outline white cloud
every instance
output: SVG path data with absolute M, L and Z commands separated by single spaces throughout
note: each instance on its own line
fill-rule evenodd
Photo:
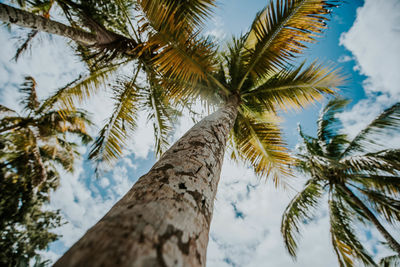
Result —
M 356 70 L 367 77 L 363 84 L 367 98 L 360 101 L 354 105 L 352 109 L 339 115 L 343 123 L 346 133 L 353 137 L 379 114 L 386 108 L 400 100 L 400 77 L 399 73 L 400 69 L 400 55 L 398 52 L 400 45 L 400 2 L 397 0 L 366 0 L 364 5 L 357 10 L 357 17 L 353 25 L 349 31 L 343 34 L 340 39 L 340 44 L 346 47 L 351 53 L 356 62 Z
M 400 77 L 399 73 L 400 67 L 400 55 L 399 51 L 400 43 L 400 2 L 397 0 L 366 0 L 364 6 L 357 9 L 357 17 L 352 27 L 348 32 L 343 34 L 340 39 L 340 44 L 345 46 L 353 55 L 357 62 L 358 68 L 361 74 L 368 76 L 364 86 L 367 93 L 379 92 L 386 93 L 394 97 L 398 100 L 400 99 L 400 89 L 399 91 Z
M 347 55 L 343 55 L 339 57 L 338 60 L 339 63 L 343 63 L 348 62 L 352 60 L 353 60 L 353 58 Z

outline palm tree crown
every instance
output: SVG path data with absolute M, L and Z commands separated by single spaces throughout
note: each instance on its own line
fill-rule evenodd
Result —
M 58 236 L 48 231 L 62 225 L 61 218 L 58 212 L 43 210 L 42 206 L 49 202 L 50 192 L 58 187 L 60 176 L 57 166 L 66 171 L 73 171 L 74 160 L 78 154 L 76 142 L 70 140 L 80 140 L 86 144 L 91 141 L 86 128 L 91 124 L 86 113 L 82 111 L 68 112 L 56 107 L 57 101 L 50 105 L 47 101 L 39 102 L 36 92 L 36 81 L 31 77 L 26 77 L 24 82 L 20 89 L 22 95 L 20 103 L 23 107 L 22 115 L 0 104 L 0 199 L 1 203 L 0 214 L 0 230 L 1 234 L 0 247 L 0 262 L 6 266 L 15 266 L 24 263 L 28 264 L 30 258 L 34 257 L 39 249 L 45 249 L 51 241 L 57 240 Z
M 352 139 L 340 131 L 340 125 L 336 114 L 346 106 L 348 100 L 338 98 L 330 101 L 322 111 L 318 120 L 317 137 L 308 136 L 299 128 L 300 135 L 303 140 L 303 145 L 296 159 L 296 163 L 299 170 L 310 176 L 303 190 L 295 196 L 286 209 L 283 216 L 281 229 L 287 249 L 292 256 L 296 256 L 297 240 L 300 229 L 299 224 L 311 219 L 324 193 L 328 193 L 330 217 L 330 230 L 333 246 L 341 266 L 353 266 L 355 258 L 367 265 L 375 265 L 374 261 L 357 237 L 354 228 L 355 222 L 372 222 L 387 240 L 389 246 L 399 253 L 399 248 L 398 244 L 383 227 L 376 218 L 375 214 L 382 216 L 386 221 L 392 224 L 400 220 L 399 180 L 400 162 L 400 149 L 383 149 L 379 144 L 380 135 L 396 132 L 400 126 L 400 103 L 395 104 L 380 115 Z

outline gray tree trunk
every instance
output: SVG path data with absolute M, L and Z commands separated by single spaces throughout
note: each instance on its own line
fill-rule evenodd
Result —
M 52 20 L 47 19 L 43 17 L 0 3 L 0 21 L 15 24 L 20 26 L 37 30 L 66 37 L 83 44 L 89 46 L 94 45 L 98 42 L 96 35 L 63 24 Z
M 355 203 L 359 208 L 363 210 L 370 220 L 371 221 L 386 240 L 391 248 L 400 256 L 400 245 L 393 237 L 383 226 L 371 211 L 364 204 L 349 188 L 344 185 L 342 186 L 341 186 L 348 195 Z
M 237 99 L 230 101 L 216 112 L 200 121 L 192 128 L 165 153 L 146 175 L 142 176 L 127 194 L 61 258 L 54 266 L 117 266 L 121 267 L 130 266 L 140 267 L 163 266 L 205 266 L 209 231 L 213 209 L 213 205 L 221 170 L 227 138 L 237 116 Z

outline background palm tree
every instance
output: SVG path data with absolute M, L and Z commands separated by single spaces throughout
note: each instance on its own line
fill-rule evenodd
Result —
M 351 140 L 348 136 L 340 131 L 340 124 L 336 116 L 347 104 L 348 100 L 338 98 L 330 101 L 321 113 L 317 123 L 318 127 L 316 138 L 304 134 L 299 126 L 299 131 L 304 143 L 296 161 L 296 165 L 301 171 L 310 176 L 303 190 L 295 196 L 286 209 L 282 221 L 281 229 L 287 249 L 292 256 L 296 256 L 297 240 L 300 224 L 312 219 L 312 215 L 324 194 L 328 193 L 332 244 L 341 266 L 354 266 L 354 259 L 360 260 L 367 265 L 376 265 L 357 237 L 354 228 L 355 222 L 372 223 L 386 240 L 388 245 L 396 252 L 400 254 L 400 248 L 399 244 L 382 225 L 378 220 L 377 215 L 381 216 L 388 222 L 392 224 L 400 220 L 400 206 L 399 193 L 400 149 L 383 149 L 378 140 L 385 134 L 398 132 L 400 125 L 400 102 L 394 105 L 382 113 Z
M 37 97 L 35 80 L 31 77 L 26 77 L 24 82 L 20 89 L 22 95 L 21 100 L 23 111 L 22 115 L 0 104 L 0 198 L 1 202 L 0 215 L 0 230 L 1 234 L 0 247 L 0 261 L 7 266 L 15 266 L 19 264 L 26 263 L 37 254 L 37 250 L 45 249 L 50 242 L 56 240 L 58 236 L 48 231 L 61 225 L 61 218 L 57 212 L 42 210 L 42 205 L 49 202 L 49 193 L 58 187 L 60 176 L 57 165 L 66 171 L 72 172 L 75 157 L 79 155 L 76 141 L 81 140 L 85 145 L 92 140 L 87 133 L 86 127 L 91 124 L 85 112 L 79 111 L 65 113 L 62 109 L 56 107 L 56 102 L 48 106 L 46 101 L 40 102 Z M 76 140 L 71 142 L 71 138 Z
M 248 33 L 232 42 L 220 56 L 203 53 L 204 62 L 182 50 L 163 49 L 154 59 L 154 69 L 163 75 L 158 76 L 167 96 L 172 99 L 188 99 L 200 96 L 211 104 L 214 102 L 222 106 L 219 110 L 199 122 L 168 150 L 146 175 L 142 176 L 129 192 L 57 262 L 55 266 L 75 266 L 81 264 L 102 265 L 114 265 L 127 266 L 132 264 L 162 266 L 176 265 L 191 266 L 204 266 L 208 234 L 221 167 L 228 137 L 237 158 L 248 162 L 260 176 L 272 175 L 278 184 L 278 171 L 288 175 L 287 165 L 290 161 L 275 118 L 278 110 L 301 107 L 322 97 L 323 93 L 333 93 L 343 78 L 331 68 L 316 63 L 294 67 L 288 64 L 305 48 L 307 42 L 314 42 L 314 36 L 325 28 L 324 19 L 336 1 L 273 1 L 257 15 Z M 155 33 L 155 38 L 163 38 Z

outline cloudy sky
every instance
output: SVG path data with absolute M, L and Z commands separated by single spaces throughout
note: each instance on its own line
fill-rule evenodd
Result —
M 292 182 L 293 189 L 285 191 L 276 189 L 268 182 L 258 180 L 250 170 L 225 159 L 211 227 L 207 264 L 212 267 L 229 266 L 338 266 L 331 247 L 326 206 L 322 206 L 315 219 L 304 228 L 297 261 L 293 261 L 285 251 L 279 229 L 282 212 L 290 200 L 302 186 L 304 179 L 300 177 Z M 353 100 L 348 109 L 339 116 L 348 134 L 354 135 L 384 109 L 400 100 L 400 13 L 400 0 L 354 0 L 335 10 L 332 15 L 328 30 L 323 38 L 306 53 L 304 59 L 311 61 L 317 58 L 325 62 L 331 62 L 342 68 L 350 77 L 341 94 Z M 127 155 L 109 172 L 96 180 L 91 163 L 84 159 L 77 160 L 75 173 L 62 175 L 61 186 L 52 196 L 51 209 L 60 209 L 67 223 L 55 232 L 64 236 L 51 245 L 45 256 L 53 260 L 57 259 L 127 191 L 141 175 L 147 172 L 154 163 L 152 131 L 143 116 L 140 120 L 140 127 L 127 150 Z M 51 91 L 64 85 L 85 70 L 67 46 L 65 39 L 41 34 L 29 53 L 16 63 L 11 60 L 15 51 L 15 44 L 19 41 L 14 37 L 26 32 L 13 27 L 11 33 L 4 27 L 0 28 L 0 102 L 17 109 L 17 89 L 26 74 L 37 79 L 40 97 L 46 97 Z M 233 35 L 246 31 L 256 13 L 266 4 L 267 0 L 219 0 L 220 5 L 212 19 L 208 22 L 207 33 L 215 36 L 222 43 Z M 318 104 L 298 113 L 285 114 L 285 120 L 282 125 L 288 145 L 293 149 L 299 141 L 296 130 L 297 123 L 301 123 L 308 134 L 315 135 L 315 121 L 322 104 Z M 112 109 L 107 93 L 102 93 L 86 105 L 99 127 Z M 360 233 L 361 239 L 377 258 L 389 254 L 378 242 L 383 240 L 374 228 L 370 227 Z M 193 124 L 189 118 L 183 118 L 177 126 L 174 139 L 178 138 Z M 400 229 L 390 229 L 393 234 Z M 388 140 L 391 145 L 397 142 Z

